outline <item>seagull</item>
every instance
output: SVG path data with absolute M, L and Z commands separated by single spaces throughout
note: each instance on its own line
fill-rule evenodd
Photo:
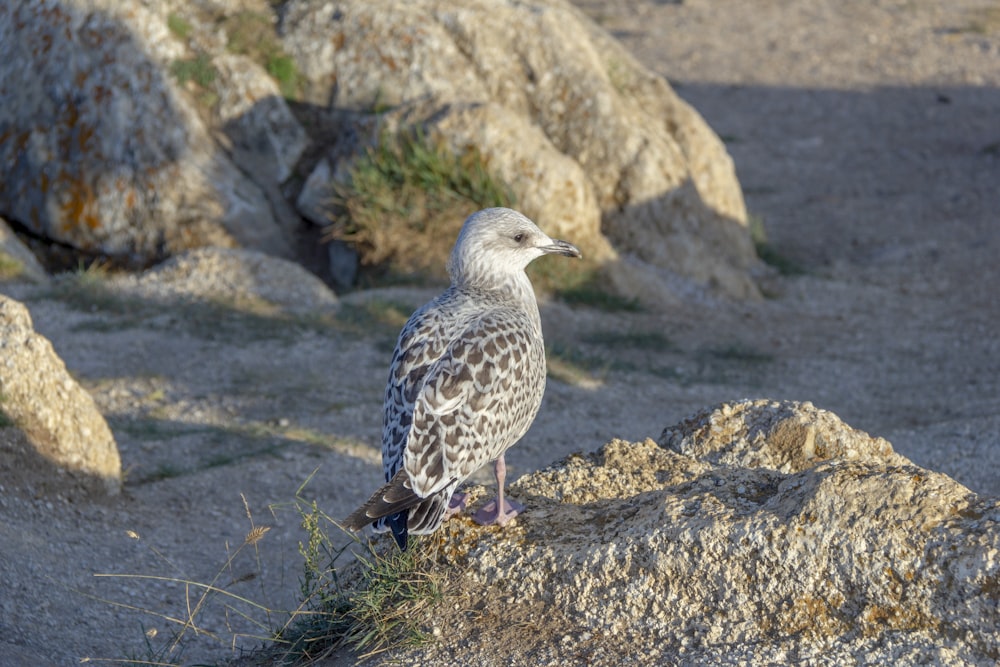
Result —
M 535 294 L 525 269 L 534 259 L 550 254 L 581 258 L 578 248 L 567 242 L 550 238 L 522 213 L 506 208 L 490 208 L 473 213 L 465 221 L 448 260 L 449 288 L 415 312 L 402 329 L 393 354 L 385 393 L 382 447 L 385 484 L 342 523 L 347 529 L 358 530 L 372 523 L 376 532 L 391 530 L 400 550 L 406 550 L 408 534 L 432 534 L 446 518 L 464 508 L 466 495 L 455 491 L 476 470 L 492 460 L 498 496 L 472 516 L 480 525 L 504 525 L 525 508 L 504 495 L 505 452 L 523 437 L 537 415 L 545 388 L 546 366 L 543 337 Z

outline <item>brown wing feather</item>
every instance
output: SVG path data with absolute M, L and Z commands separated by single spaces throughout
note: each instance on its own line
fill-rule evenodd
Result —
M 400 470 L 389 483 L 385 484 L 373 494 L 369 500 L 342 522 L 343 527 L 353 530 L 359 530 L 380 518 L 400 512 L 419 504 L 423 499 L 416 495 L 410 487 L 410 482 L 405 470 Z

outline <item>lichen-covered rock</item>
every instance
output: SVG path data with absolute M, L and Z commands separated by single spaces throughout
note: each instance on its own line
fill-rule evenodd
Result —
M 122 472 L 118 449 L 112 434 L 90 395 L 71 377 L 49 341 L 34 331 L 29 312 L 21 303 L 0 294 L 0 410 L 26 437 L 36 454 L 51 463 L 54 468 L 82 474 L 85 481 L 94 480 L 108 493 L 115 494 L 120 490 Z M 8 474 L 17 475 L 22 471 L 7 469 Z
M 289 109 L 276 82 L 256 63 L 244 56 L 221 53 L 212 60 L 219 74 L 219 100 L 214 106 L 216 124 L 222 128 L 231 141 L 230 149 L 240 167 L 253 174 L 257 183 L 280 184 L 287 180 L 308 144 L 308 137 Z
M 31 3 L 0 3 L 0 95 L 6 102 L 0 108 L 0 210 L 40 235 L 80 249 L 143 262 L 192 246 L 240 244 L 278 254 L 289 254 L 287 239 L 274 220 L 265 197 L 213 141 L 193 105 L 177 89 L 168 68 L 186 56 L 183 45 L 167 31 L 167 5 L 107 0 L 41 0 Z
M 293 56 L 308 83 L 307 96 L 315 105 L 358 112 L 419 107 L 433 110 L 426 114 L 414 114 L 413 123 L 446 126 L 452 144 L 470 142 L 490 158 L 490 169 L 509 178 L 519 205 L 545 229 L 564 228 L 574 216 L 581 221 L 580 236 L 587 238 L 599 218 L 603 245 L 657 269 L 659 282 L 668 284 L 671 273 L 732 296 L 751 297 L 759 294 L 750 274 L 758 264 L 749 236 L 742 194 L 724 146 L 692 108 L 682 101 L 662 78 L 645 69 L 617 43 L 564 0 L 547 0 L 530 3 L 488 0 L 439 1 L 356 0 L 334 3 L 291 0 L 283 11 L 281 30 L 285 50 Z M 530 178 L 531 170 L 544 171 L 551 164 L 556 170 L 537 185 Z M 616 256 L 605 251 L 600 259 L 611 260 Z M 624 264 L 620 272 L 629 273 L 633 264 Z M 566 212 L 558 209 L 565 196 Z M 564 236 L 578 241 L 572 230 Z
M 845 426 L 836 416 L 805 404 L 760 401 L 722 405 L 665 430 L 664 443 L 613 441 L 594 454 L 573 456 L 543 471 L 523 477 L 508 490 L 530 509 L 505 529 L 485 530 L 461 519 L 446 523 L 442 553 L 471 577 L 474 598 L 462 607 L 479 609 L 482 616 L 538 606 L 573 629 L 574 638 L 552 656 L 588 655 L 593 664 L 613 664 L 624 655 L 642 655 L 647 662 L 697 660 L 729 664 L 794 654 L 796 660 L 848 660 L 860 654 L 873 663 L 915 658 L 940 664 L 986 664 L 1000 653 L 1000 502 L 980 497 L 946 476 L 911 465 L 886 442 Z M 444 637 L 459 618 L 445 614 L 435 621 Z

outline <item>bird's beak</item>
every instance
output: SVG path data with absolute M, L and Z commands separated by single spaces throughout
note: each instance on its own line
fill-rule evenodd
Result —
M 582 254 L 577 247 L 565 241 L 552 239 L 552 244 L 541 246 L 538 249 L 547 254 L 558 254 L 570 257 L 582 258 Z

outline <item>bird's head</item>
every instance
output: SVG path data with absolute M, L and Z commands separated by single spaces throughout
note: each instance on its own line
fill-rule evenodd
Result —
M 578 258 L 583 256 L 575 246 L 567 242 L 550 238 L 529 219 L 517 211 L 506 208 L 490 208 L 476 212 L 466 219 L 449 259 L 448 270 L 453 283 L 474 286 L 491 287 L 493 283 L 506 283 L 512 275 L 522 274 L 529 263 L 545 254 L 556 254 Z

